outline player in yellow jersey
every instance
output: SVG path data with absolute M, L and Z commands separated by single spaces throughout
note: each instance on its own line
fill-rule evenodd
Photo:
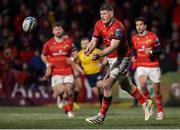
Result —
M 99 99 L 100 103 L 101 103 L 103 95 L 100 90 L 100 88 L 97 88 L 97 84 L 96 86 L 97 81 L 101 80 L 103 79 L 103 75 L 102 70 L 104 65 L 106 65 L 107 61 L 105 58 L 103 59 L 92 60 L 92 55 L 98 53 L 99 53 L 100 50 L 96 48 L 91 55 L 88 56 L 84 54 L 85 48 L 86 48 L 88 43 L 89 43 L 89 39 L 87 38 L 82 38 L 81 41 L 81 49 L 78 53 L 77 63 L 79 63 L 84 72 L 84 74 L 86 77 L 92 89 L 93 94 L 99 97 Z

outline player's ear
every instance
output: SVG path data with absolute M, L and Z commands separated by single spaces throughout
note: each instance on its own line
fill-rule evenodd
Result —
M 145 24 L 145 28 L 147 28 L 147 24 Z
M 114 12 L 113 11 L 109 11 L 111 17 L 115 16 L 114 15 Z

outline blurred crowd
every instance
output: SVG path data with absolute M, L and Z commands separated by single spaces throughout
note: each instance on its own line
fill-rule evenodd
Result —
M 109 2 L 115 9 L 115 14 L 116 18 L 122 21 L 127 28 L 129 43 L 131 43 L 131 36 L 135 33 L 134 19 L 140 16 L 142 16 L 147 19 L 148 23 L 149 29 L 157 34 L 160 40 L 163 53 L 159 56 L 160 60 L 162 72 L 165 73 L 171 71 L 180 71 L 180 0 L 1 0 L 0 3 L 0 88 L 2 88 L 4 82 L 12 75 L 15 77 L 16 81 L 22 84 L 26 84 L 38 81 L 41 76 L 43 75 L 45 67 L 40 58 L 40 55 L 43 44 L 52 36 L 52 30 L 51 28 L 53 23 L 58 22 L 62 23 L 68 35 L 73 39 L 78 50 L 80 47 L 79 39 L 85 36 L 91 38 L 94 23 L 99 17 L 99 7 L 104 2 Z M 37 19 L 38 23 L 36 30 L 31 33 L 26 33 L 22 31 L 22 21 L 28 16 L 33 16 Z

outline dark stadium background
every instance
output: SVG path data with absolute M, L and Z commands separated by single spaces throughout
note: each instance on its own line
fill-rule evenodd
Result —
M 108 2 L 115 8 L 115 16 L 124 23 L 127 29 L 129 44 L 131 35 L 135 33 L 134 19 L 140 16 L 142 16 L 147 19 L 148 23 L 149 29 L 157 34 L 160 40 L 163 53 L 159 56 L 160 60 L 163 77 L 162 84 L 164 85 L 163 92 L 165 91 L 165 100 L 171 104 L 179 104 L 180 88 L 180 80 L 179 76 L 180 68 L 180 35 L 179 31 L 180 23 L 180 0 L 1 0 L 0 3 L 0 105 L 40 105 L 55 102 L 51 89 L 48 82 L 42 82 L 39 78 L 43 76 L 45 67 L 40 59 L 40 55 L 43 44 L 52 36 L 51 31 L 51 25 L 55 22 L 59 22 L 63 24 L 67 33 L 74 41 L 77 48 L 80 49 L 80 38 L 86 36 L 90 38 L 91 36 L 94 23 L 99 17 L 99 13 L 98 9 L 103 2 Z M 22 31 L 22 21 L 28 16 L 32 16 L 37 19 L 38 23 L 36 30 L 31 33 L 26 33 Z M 79 98 L 79 102 L 84 102 L 88 101 L 86 98 L 86 91 L 83 87 Z M 173 103 L 175 99 L 177 102 Z
M 28 129 L 67 129 L 65 128 L 73 129 L 120 129 L 124 128 L 135 129 L 161 129 L 174 128 L 179 129 L 180 127 L 180 68 L 180 0 L 0 0 L 0 128 L 9 129 Z M 155 120 L 156 114 L 147 122 L 144 121 L 144 115 L 140 106 L 132 107 L 134 101 L 124 93 L 120 93 L 118 86 L 113 87 L 113 102 L 107 115 L 106 119 L 102 125 L 90 125 L 85 122 L 85 118 L 89 117 L 97 113 L 99 108 L 99 104 L 96 98 L 87 98 L 87 91 L 84 86 L 81 90 L 78 100 L 81 109 L 74 111 L 75 115 L 74 119 L 69 119 L 62 109 L 57 109 L 56 100 L 52 93 L 49 81 L 45 82 L 40 81 L 44 73 L 45 67 L 40 58 L 40 55 L 43 44 L 52 36 L 51 31 L 51 27 L 54 22 L 59 22 L 63 24 L 67 34 L 73 39 L 78 51 L 80 48 L 80 38 L 86 36 L 90 38 L 92 34 L 92 30 L 95 22 L 99 17 L 99 7 L 104 2 L 108 2 L 114 7 L 116 18 L 122 21 L 126 27 L 128 32 L 128 39 L 130 44 L 130 38 L 135 32 L 134 19 L 140 16 L 142 16 L 147 19 L 149 29 L 157 34 L 160 40 L 163 53 L 159 56 L 162 70 L 162 77 L 161 90 L 163 98 L 164 108 L 164 120 L 160 121 Z M 22 31 L 22 21 L 28 16 L 32 16 L 36 18 L 38 22 L 37 28 L 31 33 L 26 33 Z

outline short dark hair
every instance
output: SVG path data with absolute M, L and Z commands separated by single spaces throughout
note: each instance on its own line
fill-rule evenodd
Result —
M 139 17 L 135 19 L 135 24 L 137 21 L 141 21 L 145 23 L 143 24 L 147 24 L 147 23 L 146 19 L 142 17 Z
M 63 29 L 63 24 L 61 23 L 57 23 L 59 22 L 55 23 L 52 25 L 52 28 L 58 27 L 62 27 Z
M 100 11 L 104 10 L 113 11 L 113 7 L 109 4 L 107 3 L 103 3 L 105 4 L 102 4 L 99 10 Z

